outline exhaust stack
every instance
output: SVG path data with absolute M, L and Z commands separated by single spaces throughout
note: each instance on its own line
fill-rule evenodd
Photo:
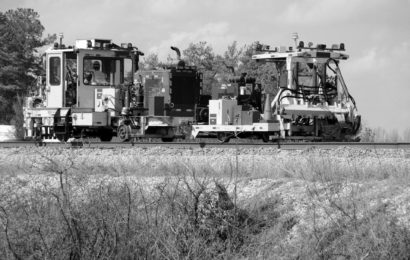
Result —
M 181 59 L 181 55 L 180 51 L 177 47 L 171 46 L 171 49 L 175 51 L 176 52 L 178 61 L 182 60 Z
M 182 67 L 186 66 L 185 65 L 185 60 L 184 62 L 181 58 L 181 53 L 179 49 L 179 48 L 172 46 L 171 45 L 171 49 L 175 51 L 176 52 L 178 61 L 177 66 Z

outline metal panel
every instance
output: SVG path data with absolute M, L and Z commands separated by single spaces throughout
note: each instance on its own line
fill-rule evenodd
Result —
M 240 118 L 240 116 L 241 106 L 237 106 L 237 100 L 229 100 L 221 99 L 219 100 L 210 100 L 209 103 L 209 111 L 210 115 L 212 114 L 216 114 L 216 124 L 219 125 L 225 125 L 234 124 L 235 122 L 235 118 Z M 214 123 L 213 120 L 212 123 Z M 210 123 L 211 125 L 211 120 Z
M 94 108 L 96 112 L 102 112 L 108 110 L 111 116 L 115 116 L 120 113 L 122 106 L 122 101 L 120 96 L 121 92 L 119 89 L 109 88 L 99 88 L 95 89 L 95 106 Z
M 72 122 L 73 126 L 96 126 L 94 127 L 103 126 L 107 126 L 108 120 L 108 116 L 107 112 L 73 112 L 72 115 Z
M 156 116 L 164 116 L 164 97 L 162 96 L 155 96 L 149 98 L 149 109 L 148 111 L 149 115 Z
M 138 72 L 142 79 L 142 84 L 144 87 L 144 107 L 148 109 L 150 105 L 149 102 L 152 101 L 155 96 L 164 96 L 164 103 L 171 103 L 170 96 L 170 78 L 169 80 L 170 75 L 169 71 L 165 70 L 163 71 L 144 71 Z

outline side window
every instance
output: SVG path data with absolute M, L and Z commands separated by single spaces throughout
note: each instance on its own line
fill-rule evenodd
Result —
M 78 75 L 77 74 L 77 56 L 73 51 L 72 53 L 68 52 L 65 54 L 66 67 L 65 67 L 67 71 L 65 80 L 66 80 L 75 84 L 77 83 L 76 80 Z
M 276 85 L 275 87 L 279 86 L 279 88 L 287 88 L 288 86 L 288 72 L 286 66 L 286 62 L 282 61 L 278 61 L 280 62 L 276 62 L 275 65 L 277 73 L 276 80 L 277 80 Z
M 49 73 L 50 77 L 49 81 L 50 85 L 60 85 L 61 83 L 61 61 L 60 57 L 51 57 L 49 60 Z
M 124 76 L 123 74 L 124 83 L 132 83 L 133 81 L 132 63 L 132 60 L 130 59 L 124 59 Z

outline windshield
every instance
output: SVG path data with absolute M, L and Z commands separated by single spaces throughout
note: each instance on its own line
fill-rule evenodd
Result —
M 293 80 L 292 85 L 294 90 L 295 97 L 302 98 L 307 101 L 314 102 L 314 103 L 327 101 L 325 102 L 333 103 L 338 97 L 338 78 L 334 69 L 330 69 L 328 61 L 324 60 L 319 62 L 306 62 L 302 61 L 296 62 L 292 65 L 293 75 Z
M 86 56 L 83 61 L 83 83 L 86 85 L 95 85 L 104 86 L 117 85 L 127 83 L 132 83 L 132 63 L 131 59 L 116 58 L 108 57 L 94 57 Z
M 303 62 L 297 62 L 295 68 L 296 73 L 294 75 L 296 76 L 295 80 L 297 84 L 298 87 L 303 87 L 317 93 L 319 87 L 322 82 L 321 81 L 323 74 L 323 64 L 319 64 Z
M 349 95 L 341 74 L 341 73 L 336 60 L 330 59 L 315 63 L 309 62 L 299 61 L 292 64 L 293 76 L 293 81 L 291 85 L 292 86 L 291 90 L 294 96 L 298 98 L 302 98 L 307 101 L 316 102 L 321 102 L 325 101 L 331 104 L 335 101 L 339 101 L 347 99 Z

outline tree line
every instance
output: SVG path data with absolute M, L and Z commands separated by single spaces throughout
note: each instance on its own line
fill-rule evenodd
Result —
M 271 93 L 276 93 L 277 85 L 277 72 L 276 67 L 273 63 L 257 64 L 252 58 L 256 46 L 259 42 L 255 42 L 241 46 L 235 41 L 228 45 L 226 50 L 222 55 L 214 53 L 212 46 L 204 40 L 197 43 L 190 43 L 188 47 L 182 51 L 182 58 L 186 63 L 186 65 L 196 66 L 199 71 L 203 73 L 203 78 L 204 92 L 209 94 L 212 88 L 223 83 L 227 83 L 229 79 L 234 76 L 239 76 L 245 72 L 247 76 L 256 78 L 257 82 L 261 84 L 266 92 Z M 160 61 L 157 53 L 151 53 L 142 59 L 141 67 L 148 69 L 166 67 L 176 63 L 171 54 L 169 54 L 166 62 Z
M 410 142 L 410 128 L 408 128 L 404 129 L 401 133 L 396 129 L 389 130 L 389 131 L 381 127 L 377 127 L 373 128 L 369 127 L 363 127 L 360 134 L 361 136 L 361 141 L 364 142 Z
M 44 28 L 39 19 L 39 14 L 32 9 L 26 8 L 19 8 L 15 10 L 9 10 L 5 12 L 0 12 L 0 124 L 13 124 L 16 119 L 16 112 L 21 110 L 21 97 L 25 95 L 29 86 L 32 86 L 37 76 L 43 73 L 43 68 L 41 62 L 41 58 L 38 54 L 37 49 L 54 41 L 56 35 L 50 35 L 43 37 Z

